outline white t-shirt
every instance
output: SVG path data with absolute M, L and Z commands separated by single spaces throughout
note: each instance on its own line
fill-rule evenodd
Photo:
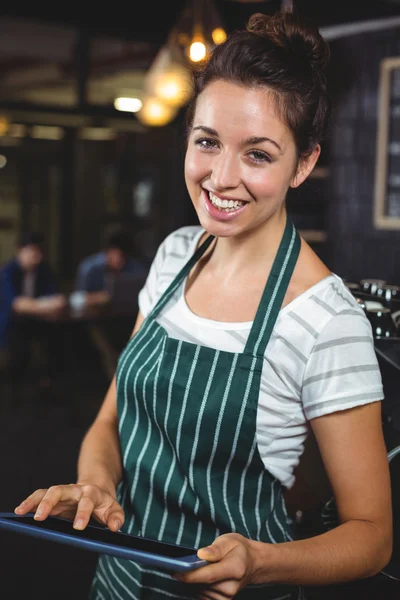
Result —
M 307 290 L 280 311 L 266 351 L 262 373 L 257 416 L 257 441 L 259 453 L 268 471 L 289 488 L 294 482 L 293 472 L 302 454 L 307 433 L 307 421 L 319 416 L 383 399 L 382 381 L 374 348 L 371 326 L 363 311 L 337 275 L 331 274 Z M 170 337 L 229 352 L 243 352 L 253 322 L 227 323 L 199 317 L 190 310 L 184 298 L 185 280 L 155 319 L 167 332 Z M 195 250 L 204 231 L 200 226 L 186 226 L 170 234 L 159 247 L 145 284 L 139 295 L 139 309 L 145 317 Z

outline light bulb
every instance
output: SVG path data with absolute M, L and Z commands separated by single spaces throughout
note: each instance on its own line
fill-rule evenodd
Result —
M 201 41 L 195 41 L 191 44 L 189 52 L 189 56 L 193 63 L 194 62 L 198 62 L 204 59 L 206 55 L 206 48 L 205 44 Z
M 189 100 L 191 93 L 191 81 L 189 71 L 177 68 L 161 75 L 154 81 L 154 95 L 156 96 L 166 103 L 175 106 L 182 106 Z
M 138 112 L 142 107 L 142 102 L 139 98 L 121 97 L 117 97 L 114 102 L 114 106 L 117 110 L 127 112 Z
M 145 77 L 144 88 L 147 97 L 156 97 L 165 103 L 177 107 L 183 106 L 190 98 L 192 91 L 192 76 L 190 68 L 178 61 L 174 56 L 174 49 L 169 46 L 163 46 L 157 55 Z
M 212 38 L 215 44 L 219 44 L 223 42 L 227 39 L 227 35 L 224 29 L 220 27 L 216 27 L 212 32 Z
M 142 109 L 137 114 L 138 119 L 145 125 L 156 126 L 161 126 L 165 125 L 171 121 L 177 113 L 177 109 L 166 104 L 156 97 L 148 97 L 144 99 Z

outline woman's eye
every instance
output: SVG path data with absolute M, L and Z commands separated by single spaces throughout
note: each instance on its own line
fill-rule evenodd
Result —
M 249 151 L 249 155 L 252 159 L 253 160 L 258 163 L 265 162 L 271 162 L 271 159 L 269 155 L 262 151 L 254 150 L 250 152 Z
M 217 143 L 215 140 L 208 138 L 200 138 L 196 140 L 195 141 L 195 145 L 199 146 L 200 148 L 208 150 L 217 147 Z

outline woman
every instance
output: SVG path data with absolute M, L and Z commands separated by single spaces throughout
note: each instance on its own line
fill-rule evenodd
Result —
M 391 511 L 387 457 L 381 429 L 380 404 L 383 394 L 369 323 L 341 280 L 326 267 L 298 235 L 286 213 L 285 197 L 289 187 L 298 187 L 312 171 L 318 157 L 329 108 L 323 70 L 328 51 L 319 33 L 298 23 L 291 14 L 273 16 L 253 15 L 246 31 L 236 33 L 216 49 L 201 72 L 195 73 L 195 95 L 189 111 L 185 179 L 201 225 L 176 230 L 161 245 L 139 299 L 140 311 L 132 336 L 119 361 L 117 372 L 97 417 L 84 440 L 78 461 L 78 484 L 35 491 L 16 511 L 19 515 L 34 510 L 39 521 L 51 514 L 72 518 L 77 529 L 85 528 L 91 515 L 112 529 L 200 549 L 198 555 L 211 564 L 175 577 L 120 559 L 101 557 L 92 587 L 92 598 L 232 598 L 238 594 L 245 599 L 300 598 L 302 585 L 319 585 L 367 577 L 379 571 L 388 562 L 391 551 Z M 313 430 L 336 498 L 340 520 L 338 528 L 311 539 L 291 541 L 282 491 L 293 484 L 293 472 L 303 448 L 309 422 Z

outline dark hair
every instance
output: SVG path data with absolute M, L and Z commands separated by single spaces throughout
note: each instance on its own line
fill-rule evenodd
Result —
M 44 235 L 39 232 L 25 232 L 20 235 L 18 243 L 18 247 L 21 248 L 32 245 L 37 247 L 43 251 L 44 241 Z
M 199 68 L 193 71 L 194 94 L 187 112 L 187 123 L 190 128 L 193 122 L 197 98 L 210 83 L 216 80 L 223 80 L 247 87 L 268 87 L 275 96 L 278 114 L 293 135 L 299 157 L 309 155 L 315 147 L 324 137 L 330 112 L 330 100 L 328 96 L 324 69 L 329 59 L 329 48 L 316 27 L 290 12 L 281 11 L 272 16 L 256 13 L 250 17 L 246 29 L 233 32 L 226 41 L 216 47 Z
M 130 236 L 126 231 L 116 231 L 112 233 L 107 237 L 105 248 L 108 249 L 116 248 L 125 254 L 129 254 L 132 250 L 132 244 Z

